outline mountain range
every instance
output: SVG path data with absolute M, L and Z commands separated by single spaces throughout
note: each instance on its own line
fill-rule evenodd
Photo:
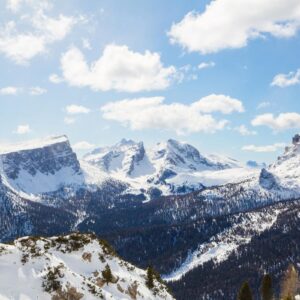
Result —
M 204 278 L 210 268 L 214 274 L 222 270 L 224 278 L 232 272 L 238 273 L 238 263 L 242 265 L 252 284 L 259 285 L 253 273 L 262 274 L 266 269 L 275 275 L 278 280 L 289 261 L 285 260 L 277 267 L 275 259 L 268 258 L 263 268 L 250 269 L 251 262 L 263 260 L 267 256 L 265 247 L 249 256 L 259 245 L 259 240 L 268 246 L 274 238 L 279 251 L 283 251 L 296 263 L 299 256 L 293 246 L 283 250 L 285 235 L 294 234 L 298 227 L 297 211 L 300 194 L 300 136 L 296 134 L 291 143 L 274 163 L 267 167 L 252 163 L 244 164 L 233 159 L 216 155 L 203 155 L 193 146 L 171 139 L 146 149 L 142 143 L 124 139 L 115 145 L 96 149 L 79 159 L 73 150 L 66 136 L 57 137 L 9 146 L 2 146 L 0 151 L 0 234 L 2 243 L 27 234 L 49 236 L 77 231 L 94 233 L 108 240 L 122 257 L 142 268 L 153 265 L 173 289 L 177 299 L 184 299 L 188 296 L 194 299 L 231 299 L 242 279 L 240 274 L 233 280 L 224 281 L 216 291 L 214 285 L 219 277 L 210 284 L 200 285 L 196 278 Z

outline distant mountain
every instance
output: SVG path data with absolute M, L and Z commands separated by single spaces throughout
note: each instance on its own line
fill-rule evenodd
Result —
M 168 141 L 156 144 L 153 148 L 146 149 L 143 143 L 124 139 L 115 145 L 96 149 L 79 161 L 66 136 L 58 136 L 34 141 L 30 141 L 14 145 L 2 146 L 0 150 L 0 174 L 3 184 L 16 193 L 27 199 L 36 201 L 45 200 L 51 194 L 61 191 L 60 197 L 67 198 L 77 190 L 83 188 L 89 190 L 102 189 L 109 181 L 125 188 L 127 194 L 140 195 L 147 199 L 155 198 L 161 195 L 182 194 L 201 189 L 206 186 L 230 182 L 252 175 L 256 171 L 246 168 L 233 159 L 216 155 L 203 155 L 193 146 L 170 139 Z
M 0 148 L 0 174 L 2 183 L 11 190 L 23 197 L 30 200 L 39 201 L 52 193 L 62 190 L 64 190 L 62 197 L 67 198 L 72 192 L 81 188 L 89 189 L 94 186 L 99 187 L 110 179 L 107 175 L 98 168 L 84 162 L 79 161 L 66 136 L 59 136 L 57 137 L 50 137 L 45 139 L 27 142 L 15 145 L 11 145 Z
M 63 185 L 83 184 L 84 178 L 82 170 L 81 172 L 80 165 L 74 152 L 73 152 L 67 139 L 65 136 L 62 136 L 33 142 L 20 144 L 13 147 L 8 147 L 0 150 L 0 173 L 4 182 L 14 190 L 18 190 L 27 194 L 37 194 L 54 191 L 58 189 Z
M 153 275 L 153 286 L 147 287 L 147 272 L 142 270 L 119 258 L 107 243 L 91 235 L 71 234 L 71 235 L 48 238 L 25 237 L 16 240 L 10 245 L 0 244 L 0 286 L 0 299 L 58 299 L 112 299 L 116 300 L 135 299 L 159 299 L 170 300 L 174 299 L 167 291 L 166 286 Z
M 194 146 L 171 139 L 157 144 L 153 147 L 148 149 L 145 148 L 143 142 L 136 142 L 124 139 L 115 145 L 108 147 L 98 148 L 84 156 L 83 161 L 95 166 L 115 179 L 128 183 L 131 193 L 139 193 L 144 190 L 149 193 L 155 189 L 158 194 L 186 193 L 187 192 L 201 189 L 205 185 L 212 185 L 215 177 L 217 183 L 224 183 L 253 173 L 253 171 L 243 167 L 240 163 L 233 159 L 216 155 L 211 155 L 203 156 Z M 239 169 L 239 175 L 233 176 L 234 172 L 226 171 L 230 169 Z
M 262 169 L 260 168 L 265 168 L 266 166 L 266 164 L 264 163 L 259 163 L 255 161 L 251 160 L 250 160 L 246 162 L 246 165 L 251 168 L 258 168 Z

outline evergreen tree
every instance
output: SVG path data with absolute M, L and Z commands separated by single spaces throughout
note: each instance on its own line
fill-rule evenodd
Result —
M 108 286 L 108 283 L 112 282 L 113 278 L 111 270 L 108 264 L 107 264 L 105 268 L 102 272 L 102 276 Z
M 146 284 L 149 289 L 151 289 L 155 286 L 154 285 L 155 272 L 152 266 L 149 266 L 147 269 L 147 275 Z
M 243 283 L 241 287 L 238 295 L 237 300 L 253 300 L 252 293 L 249 285 L 247 281 Z
M 261 299 L 264 300 L 272 300 L 273 298 L 274 292 L 273 294 L 272 281 L 271 276 L 269 274 L 265 274 L 263 278 L 261 288 Z

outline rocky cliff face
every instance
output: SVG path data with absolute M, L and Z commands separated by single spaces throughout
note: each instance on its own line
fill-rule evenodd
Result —
M 60 137 L 50 138 L 42 141 L 26 143 L 9 148 L 0 152 L 0 172 L 5 182 L 15 190 L 23 192 L 27 194 L 37 194 L 51 192 L 56 190 L 63 186 L 75 184 L 82 184 L 84 180 L 80 165 L 75 153 L 73 151 L 68 140 L 64 135 Z

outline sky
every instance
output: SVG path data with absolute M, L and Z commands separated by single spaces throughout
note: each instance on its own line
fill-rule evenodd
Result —
M 142 141 L 148 146 L 172 138 L 195 145 L 203 153 L 217 153 L 230 156 L 243 161 L 273 162 L 291 140 L 292 136 L 300 131 L 299 93 L 300 89 L 300 2 L 296 0 L 218 0 L 212 1 L 192 0 L 188 1 L 170 0 L 159 1 L 121 0 L 66 0 L 62 1 L 38 0 L 0 0 L 0 143 L 11 143 L 54 135 L 66 134 L 79 156 L 97 146 L 111 145 L 124 138 Z

